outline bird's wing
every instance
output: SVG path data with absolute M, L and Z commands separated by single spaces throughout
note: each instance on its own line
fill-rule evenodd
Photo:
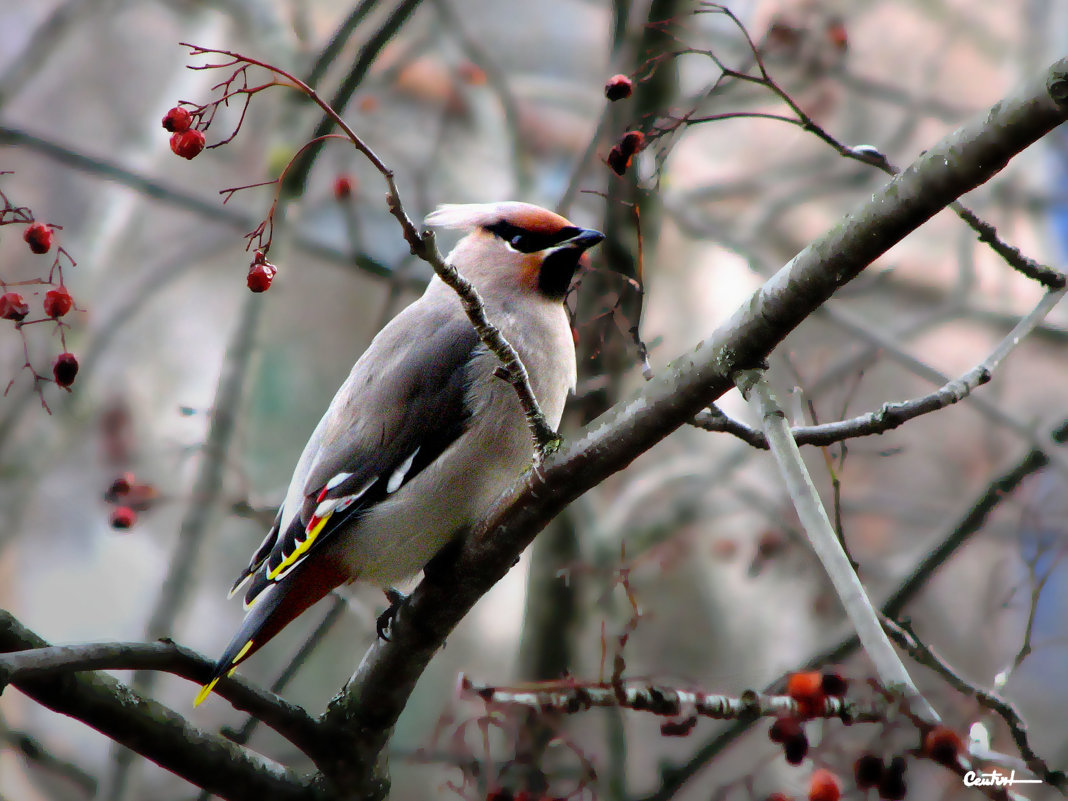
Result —
M 237 581 L 232 592 L 252 576 L 244 603 L 249 607 L 267 587 L 282 580 L 351 519 L 393 493 L 428 466 L 462 433 L 469 419 L 464 400 L 469 383 L 468 365 L 480 342 L 466 317 L 444 317 L 426 336 L 414 340 L 404 326 L 391 326 L 384 339 L 371 345 L 386 357 L 361 359 L 331 405 L 321 427 L 317 451 L 309 464 L 303 486 L 302 508 L 288 516 L 283 508 L 243 575 Z

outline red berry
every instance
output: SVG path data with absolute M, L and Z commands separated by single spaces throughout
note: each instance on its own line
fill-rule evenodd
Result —
M 205 138 L 203 133 L 194 129 L 184 130 L 173 134 L 170 140 L 170 147 L 175 154 L 186 159 L 192 159 L 198 155 L 205 147 Z
M 949 767 L 955 766 L 963 746 L 960 736 L 950 728 L 941 725 L 935 727 L 926 733 L 923 743 L 923 753 L 936 762 Z
M 626 75 L 618 74 L 611 77 L 606 83 L 604 89 L 605 97 L 610 101 L 615 101 L 627 98 L 632 94 L 633 88 L 633 82 Z
M 52 229 L 40 222 L 35 222 L 28 226 L 24 233 L 24 239 L 28 244 L 31 251 L 35 254 L 43 254 L 48 252 L 52 245 L 53 235 Z
M 344 173 L 337 176 L 334 183 L 333 191 L 335 199 L 340 200 L 347 199 L 351 197 L 357 184 L 356 179 L 352 176 Z
M 78 372 L 79 366 L 76 357 L 70 351 L 59 354 L 53 363 L 53 375 L 56 382 L 59 386 L 66 388 L 72 385 Z
M 874 754 L 864 754 L 854 762 L 854 776 L 857 789 L 866 790 L 877 785 L 881 780 L 884 768 L 882 759 Z
M 253 262 L 248 273 L 247 280 L 247 285 L 250 290 L 255 293 L 261 293 L 269 289 L 277 272 L 277 268 L 272 264 L 268 262 L 259 260 L 259 255 Z
M 110 523 L 112 527 L 118 530 L 125 530 L 131 528 L 137 520 L 137 515 L 135 511 L 129 507 L 125 506 L 119 506 L 113 509 L 110 518 Z
M 25 318 L 29 312 L 29 308 L 23 297 L 19 293 L 13 292 L 7 292 L 0 296 L 0 318 L 19 321 Z
M 47 316 L 57 319 L 67 314 L 71 309 L 73 305 L 72 297 L 64 286 L 47 291 L 43 303 L 44 312 Z
M 797 702 L 799 709 L 799 714 L 806 717 L 816 716 L 822 712 L 826 698 L 823 688 L 823 679 L 820 673 L 816 671 L 809 671 L 791 674 L 787 681 L 787 694 Z
M 814 771 L 811 777 L 808 795 L 809 801 L 839 801 L 841 790 L 837 777 L 829 770 L 821 768 Z
M 176 106 L 168 110 L 162 120 L 162 127 L 166 130 L 173 133 L 179 133 L 187 131 L 190 127 L 192 123 L 192 115 L 188 110 L 180 106 Z
M 619 145 L 624 154 L 630 156 L 640 151 L 645 146 L 645 135 L 640 131 L 628 131 L 621 139 Z

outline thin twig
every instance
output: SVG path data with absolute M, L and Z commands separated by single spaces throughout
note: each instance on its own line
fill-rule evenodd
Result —
M 1063 794 L 1068 796 L 1068 775 L 1064 771 L 1054 770 L 1035 752 L 1029 742 L 1027 725 L 1012 703 L 993 692 L 980 688 L 969 682 L 951 667 L 938 652 L 918 638 L 907 623 L 898 623 L 887 617 L 883 617 L 883 625 L 889 636 L 918 663 L 935 671 L 951 686 L 959 692 L 975 698 L 980 705 L 998 714 L 1007 725 L 1012 738 L 1029 769 L 1036 775 Z
M 995 370 L 1013 349 L 1028 336 L 1062 298 L 1067 290 L 1049 291 L 1029 314 L 1024 317 L 980 364 L 931 393 L 908 401 L 884 404 L 880 409 L 845 420 L 818 425 L 791 427 L 790 432 L 797 444 L 824 446 L 856 437 L 880 434 L 893 429 L 916 417 L 945 408 L 968 397 L 974 389 L 989 382 Z M 730 417 L 714 405 L 696 416 L 690 424 L 708 431 L 729 433 L 759 449 L 768 450 L 767 438 L 759 431 Z

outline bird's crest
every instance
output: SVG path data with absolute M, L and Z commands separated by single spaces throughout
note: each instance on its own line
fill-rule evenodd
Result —
M 550 233 L 573 225 L 567 219 L 553 212 L 533 204 L 515 201 L 507 201 L 498 203 L 478 204 L 443 204 L 425 218 L 425 224 L 432 227 L 470 230 L 481 227 L 488 227 L 502 221 L 507 222 L 525 231 Z

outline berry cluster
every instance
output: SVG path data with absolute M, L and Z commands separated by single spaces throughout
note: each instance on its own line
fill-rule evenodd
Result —
M 62 319 L 76 307 L 73 299 L 63 280 L 63 266 L 75 266 L 74 261 L 66 251 L 56 243 L 56 233 L 61 227 L 36 220 L 30 208 L 13 204 L 4 192 L 0 191 L 0 225 L 25 225 L 21 235 L 31 254 L 38 256 L 52 254 L 52 262 L 46 274 L 43 269 L 32 279 L 10 282 L 0 277 L 0 320 L 11 321 L 22 338 L 26 357 L 24 368 L 30 370 L 43 405 L 47 408 L 40 386 L 41 382 L 53 381 L 61 387 L 69 389 L 78 374 L 78 359 L 67 350 L 65 335 L 68 326 Z M 30 349 L 25 330 L 28 325 L 53 322 L 59 337 L 62 351 L 53 359 L 51 378 L 38 372 L 30 363 Z M 35 291 L 28 299 L 24 287 L 51 286 L 45 293 L 40 306 L 41 316 L 27 320 L 33 311 Z M 7 388 L 14 384 L 13 378 Z M 0 172 L 0 176 L 10 174 Z
M 177 155 L 188 160 L 195 158 L 205 147 L 206 140 L 203 132 L 193 127 L 196 116 L 187 109 L 181 106 L 175 106 L 168 110 L 162 120 L 162 127 L 172 133 L 170 144 L 171 150 Z
M 779 717 L 768 730 L 771 741 L 782 746 L 786 760 L 792 765 L 800 765 L 809 754 L 809 742 L 803 726 L 805 720 L 825 714 L 827 698 L 844 696 L 848 683 L 839 673 L 810 671 L 792 674 L 787 681 L 787 693 L 797 705 L 797 714 Z M 905 778 L 907 763 L 905 755 L 897 754 L 886 759 L 873 753 L 863 753 L 853 764 L 854 785 L 863 795 L 874 790 L 882 801 L 900 801 L 906 797 L 907 789 Z M 925 758 L 959 772 L 967 768 L 962 761 L 965 750 L 961 737 L 954 730 L 942 725 L 927 728 L 921 727 L 921 743 L 918 748 L 905 752 L 913 756 Z M 811 775 L 807 799 L 811 801 L 837 801 L 842 795 L 842 781 L 830 770 L 818 768 Z M 791 797 L 782 793 L 772 793 L 766 801 L 792 801 Z

